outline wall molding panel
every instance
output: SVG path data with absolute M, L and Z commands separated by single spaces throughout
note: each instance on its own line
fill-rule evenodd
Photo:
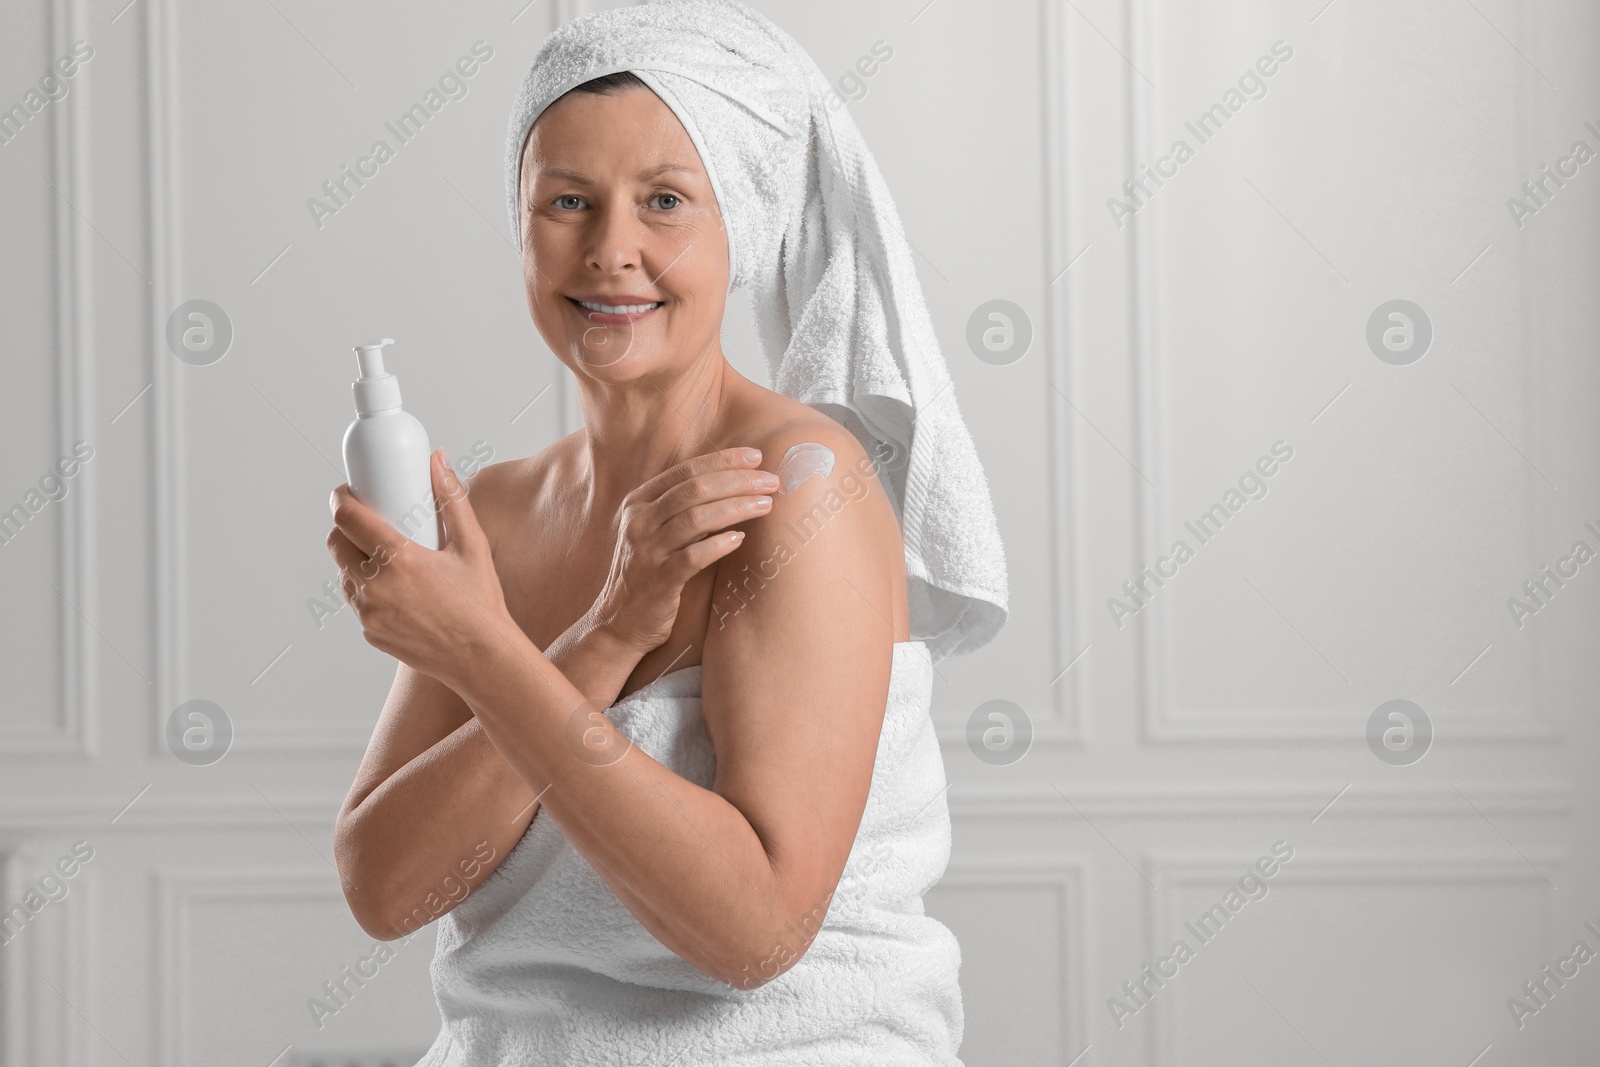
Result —
M 171 1067 L 190 1067 L 187 1036 L 189 965 L 192 943 L 187 926 L 187 910 L 196 900 L 250 901 L 306 900 L 333 900 L 343 905 L 344 899 L 336 876 L 327 868 L 262 868 L 253 870 L 237 868 L 163 868 L 156 869 L 154 880 L 159 916 L 157 926 L 160 953 L 160 980 L 158 985 L 160 1062 Z
M 1047 887 L 1057 891 L 1061 937 L 1061 975 L 1067 989 L 1061 997 L 1060 1046 L 1064 1051 L 1073 1048 L 1073 1039 L 1084 1033 L 1087 1020 L 1087 949 L 1089 945 L 1087 917 L 1093 910 L 1088 896 L 1092 861 L 1082 856 L 1052 857 L 1016 852 L 993 854 L 966 854 L 954 856 L 939 887 L 974 890 Z
M 1291 864 L 1282 867 L 1271 883 L 1270 899 L 1292 886 L 1354 884 L 1398 886 L 1428 884 L 1457 887 L 1508 884 L 1526 887 L 1536 893 L 1542 940 L 1548 944 L 1555 898 L 1546 876 L 1561 877 L 1562 855 L 1535 851 L 1529 861 L 1513 853 L 1492 858 L 1474 854 L 1369 850 L 1318 851 L 1297 849 Z M 1143 858 L 1156 888 L 1145 890 L 1145 959 L 1154 959 L 1178 939 L 1177 890 L 1185 886 L 1213 890 L 1219 894 L 1264 853 L 1188 850 L 1148 850 Z M 1176 1033 L 1173 1028 L 1174 1000 L 1168 999 L 1164 1011 L 1158 1002 L 1156 1025 L 1148 1031 L 1152 1054 L 1149 1061 L 1157 1067 L 1179 1064 Z M 1170 997 L 1181 999 L 1185 986 L 1178 982 Z
M 1157 746 L 1202 742 L 1329 743 L 1361 738 L 1370 709 L 1349 712 L 1290 709 L 1201 714 L 1176 710 L 1169 693 L 1170 612 L 1140 611 L 1130 622 L 1136 662 L 1135 703 L 1144 741 Z M 1131 399 L 1139 431 L 1135 438 L 1134 464 L 1161 485 L 1169 484 L 1165 461 L 1172 444 L 1165 428 L 1172 426 L 1159 387 L 1168 350 L 1162 332 L 1164 301 L 1161 266 L 1168 242 L 1156 212 L 1141 212 L 1128 221 L 1133 247 L 1129 333 L 1133 357 Z M 1435 724 L 1454 740 L 1487 746 L 1510 742 L 1554 746 L 1562 739 L 1537 711 L 1545 704 L 1539 670 L 1531 678 L 1541 692 L 1530 701 L 1534 716 L 1464 715 Z M 1134 525 L 1141 560 L 1155 560 L 1170 547 L 1159 539 L 1176 526 L 1166 518 L 1173 511 L 1162 491 L 1132 476 Z M 1159 47 L 1162 21 L 1157 0 L 1127 0 L 1130 63 L 1162 82 Z M 1125 72 L 1128 101 L 1126 141 L 1131 158 L 1156 141 L 1159 104 L 1153 88 L 1130 70 Z M 1537 129 L 1538 112 L 1526 89 L 1528 76 L 1520 73 L 1517 81 L 1523 129 Z M 1523 338 L 1528 337 L 1534 312 L 1529 292 L 1522 290 L 1520 308 Z M 1531 527 L 1547 527 L 1547 497 L 1527 502 L 1538 512 Z M 1540 629 L 1528 638 L 1535 643 L 1532 663 L 1546 660 Z M 1519 0 L 1514 5 L 1518 25 L 1528 26 L 1527 4 Z M 1535 441 L 1549 438 L 1549 425 L 1540 425 Z M 1539 557 L 1538 546 L 1527 545 L 1528 559 Z
M 89 202 L 89 155 L 85 98 L 90 96 L 92 72 L 82 70 L 85 83 L 52 106 L 50 137 L 51 200 L 55 393 L 55 455 L 70 456 L 76 439 L 97 447 L 97 430 L 91 427 L 92 351 L 90 232 L 77 211 Z M 54 506 L 61 508 L 62 541 L 56 547 L 60 564 L 52 590 L 60 652 L 59 676 L 63 701 L 57 727 L 48 732 L 10 730 L 0 719 L 0 759 L 55 757 L 83 760 L 95 755 L 94 716 L 98 637 L 89 619 L 97 615 L 94 555 L 94 494 L 83 484 Z M 38 58 L 40 70 L 69 49 L 85 23 L 80 0 L 48 0 L 51 55 Z M 95 470 L 84 470 L 88 480 L 97 477 Z

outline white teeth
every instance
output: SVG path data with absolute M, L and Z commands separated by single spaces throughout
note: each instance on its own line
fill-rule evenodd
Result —
M 622 314 L 639 312 L 661 306 L 662 301 L 644 305 L 636 304 L 614 306 L 578 301 L 581 306 L 587 309 L 607 314 Z

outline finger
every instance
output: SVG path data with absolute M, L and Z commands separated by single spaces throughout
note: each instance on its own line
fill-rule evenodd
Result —
M 367 565 L 367 559 L 336 530 L 330 537 L 330 548 L 333 552 L 337 566 L 337 584 L 342 598 L 346 603 L 355 604 L 364 584 L 362 565 Z M 339 538 L 340 544 L 335 546 L 333 537 Z
M 692 543 L 666 557 L 664 567 L 675 583 L 682 584 L 707 567 L 738 549 L 745 539 L 744 531 L 731 531 L 717 534 Z
M 675 484 L 700 474 L 718 471 L 755 468 L 762 462 L 760 449 L 735 447 L 693 457 L 674 466 L 642 484 L 637 491 L 641 500 L 654 501 Z
M 690 506 L 668 520 L 661 528 L 659 541 L 667 551 L 673 551 L 691 542 L 699 540 L 711 533 L 771 513 L 772 497 L 768 495 L 742 495 Z
M 327 540 L 327 546 L 336 563 L 341 570 L 349 570 L 353 573 L 368 557 L 336 526 L 330 533 Z
M 387 548 L 380 548 L 378 556 L 368 557 L 339 530 L 336 526 L 327 539 L 327 544 L 338 566 L 339 586 L 347 602 L 354 603 L 368 580 L 375 578 L 383 563 L 391 559 Z
M 330 508 L 335 524 L 364 556 L 375 556 L 381 552 L 386 556 L 398 551 L 405 537 L 372 508 L 358 499 L 345 483 L 335 488 L 330 498 Z
M 664 522 L 693 506 L 731 497 L 769 495 L 777 490 L 780 481 L 776 475 L 756 468 L 744 468 L 698 473 L 672 486 L 660 495 L 654 506 L 660 520 Z
M 444 521 L 446 540 L 444 548 L 458 547 L 465 554 L 470 555 L 487 551 L 487 540 L 470 502 L 467 488 L 450 466 L 442 448 L 435 451 L 429 459 L 436 504 Z

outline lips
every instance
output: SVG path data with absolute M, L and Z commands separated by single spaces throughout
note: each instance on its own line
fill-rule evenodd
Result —
M 565 297 L 587 321 L 594 323 L 624 325 L 636 323 L 664 305 L 664 301 L 650 301 L 630 296 L 597 296 L 583 298 Z

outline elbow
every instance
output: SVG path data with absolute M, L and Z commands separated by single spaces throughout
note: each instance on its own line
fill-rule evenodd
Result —
M 732 988 L 744 991 L 753 991 L 776 979 L 796 964 L 807 952 L 821 928 L 834 893 L 830 892 L 815 906 L 800 914 L 785 914 L 772 926 L 748 941 L 741 952 L 736 953 L 737 964 L 723 968 L 717 977 Z
M 380 941 L 395 941 L 411 937 L 438 919 L 470 893 L 470 887 L 452 873 L 432 888 L 417 885 L 420 876 L 400 867 L 406 857 L 398 857 L 372 834 L 363 834 L 357 816 L 345 815 L 336 824 L 334 836 L 335 859 L 343 892 L 352 916 L 365 933 Z
M 353 917 L 364 932 L 376 940 L 386 942 L 395 941 L 411 937 L 439 916 L 420 906 L 413 907 L 409 912 L 403 912 L 393 899 L 376 893 L 364 892 L 346 882 L 343 886 L 347 903 Z
M 334 851 L 335 865 L 339 873 L 341 888 L 351 915 L 366 934 L 380 941 L 392 941 L 406 935 L 394 922 L 392 902 L 380 875 L 380 869 L 371 863 L 360 863 L 361 843 L 349 819 L 342 815 L 336 822 L 334 833 Z
M 395 925 L 389 911 L 378 901 L 373 900 L 346 883 L 344 887 L 346 900 L 353 918 L 367 935 L 379 941 L 393 941 L 405 936 L 405 932 Z
M 725 967 L 717 977 L 733 989 L 747 992 L 756 990 L 779 977 L 798 962 L 809 948 L 810 940 L 798 941 L 791 932 L 765 941 L 756 951 L 743 953 L 737 967 Z
M 341 887 L 351 915 L 365 933 L 377 940 L 384 941 L 395 940 L 404 935 L 393 925 L 387 901 L 376 891 L 356 885 L 341 864 L 340 871 Z

